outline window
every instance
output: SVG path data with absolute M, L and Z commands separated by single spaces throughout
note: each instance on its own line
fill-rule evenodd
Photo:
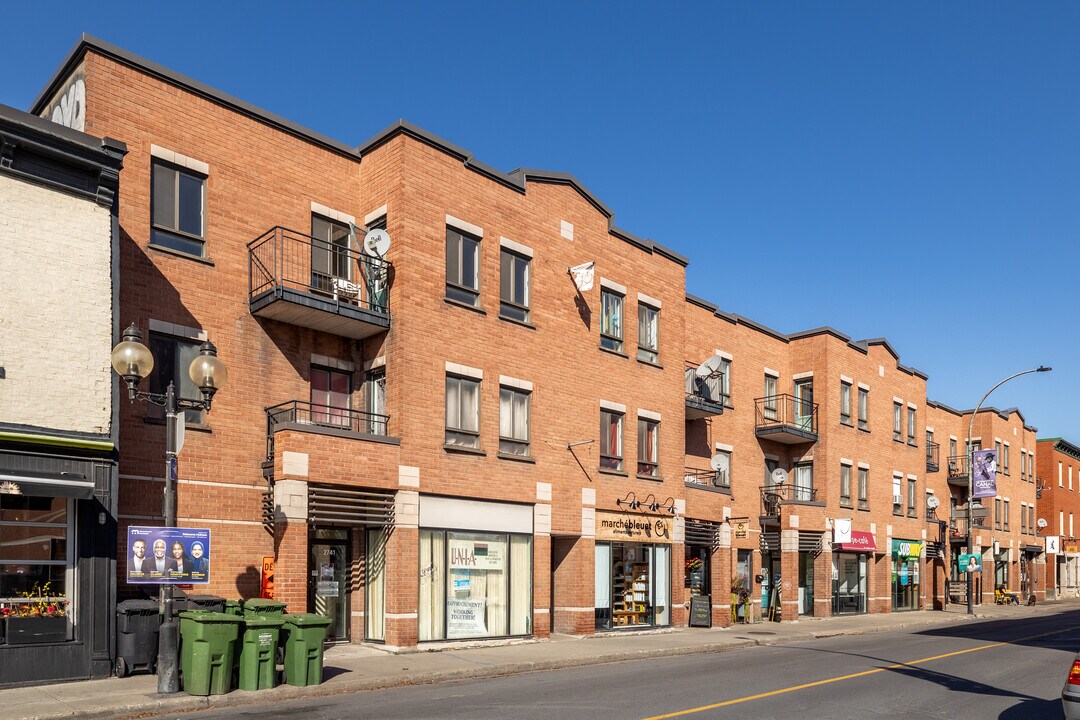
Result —
M 915 517 L 917 513 L 917 509 L 916 504 L 917 496 L 916 492 L 917 488 L 917 480 L 908 477 L 907 486 L 907 513 L 909 517 Z
M 840 505 L 846 507 L 851 507 L 851 466 L 843 463 L 840 468 Z
M 63 594 L 70 599 L 73 594 L 67 569 L 74 560 L 70 552 L 74 520 L 73 502 L 64 497 L 43 497 L 0 493 L 0 598 L 17 598 L 22 593 L 30 593 L 35 585 L 42 586 L 49 582 L 52 595 Z M 69 607 L 68 616 L 77 617 Z
M 795 412 L 795 425 L 801 429 L 811 432 L 815 432 L 814 419 L 813 386 L 812 379 L 798 381 L 794 382 Z
M 1003 530 L 1006 531 L 1010 530 L 1009 526 L 1010 518 L 1009 520 L 1010 511 L 1009 513 L 1010 500 L 1003 500 Z
M 868 468 L 859 467 L 858 472 L 858 505 L 859 509 L 864 510 L 868 509 L 869 482 L 868 477 L 869 472 Z
M 479 259 L 480 239 L 447 226 L 446 233 L 446 297 L 473 306 L 479 306 Z
M 1001 528 L 1001 499 L 995 499 L 994 504 L 994 528 L 1000 530 Z
M 957 453 L 957 441 L 955 437 L 950 437 L 949 446 L 949 456 L 950 460 L 956 457 Z
M 732 452 L 724 450 L 718 450 L 715 455 L 722 455 L 726 457 L 726 462 L 722 463 L 722 467 L 727 469 L 717 471 L 714 480 L 714 486 L 722 488 L 731 489 L 732 457 Z
M 725 357 L 721 356 L 721 360 L 719 370 L 721 374 L 720 378 L 721 390 L 723 398 L 723 404 L 728 408 L 732 407 L 731 402 L 731 360 Z
M 1025 450 L 1021 450 L 1021 481 L 1027 481 L 1027 454 Z
M 766 486 L 772 486 L 776 484 L 772 473 L 779 467 L 778 461 L 771 459 L 765 459 L 765 473 L 764 482 Z
M 170 381 L 174 385 L 177 398 L 200 399 L 202 394 L 191 380 L 189 374 L 190 363 L 198 356 L 201 342 L 164 335 L 151 333 L 149 346 L 154 358 L 154 366 L 149 378 L 149 388 L 151 393 L 164 394 Z M 186 423 L 203 424 L 204 414 L 203 410 L 188 409 L 182 411 Z M 153 404 L 147 404 L 149 417 L 165 418 L 164 408 Z
M 907 445 L 916 446 L 916 412 L 915 408 L 909 406 L 907 412 Z
M 386 388 L 386 375 L 385 368 L 378 368 L 367 372 L 365 387 L 365 411 L 370 414 L 367 419 L 367 432 L 376 435 L 387 435 Z
M 659 358 L 658 353 L 659 349 L 658 338 L 659 310 L 646 304 L 639 302 L 638 307 L 638 359 L 646 362 L 657 363 Z
M 310 381 L 311 418 L 314 423 L 351 427 L 350 407 L 351 385 L 351 374 L 334 370 L 312 367 Z
M 621 471 L 623 467 L 623 452 L 622 431 L 623 413 L 608 410 L 601 410 L 600 417 L 600 468 Z
M 777 417 L 778 391 L 778 378 L 771 375 L 765 375 L 764 382 L 764 390 L 763 411 L 765 419 L 775 421 Z
M 500 431 L 499 452 L 505 454 L 526 457 L 530 455 L 530 393 L 519 389 L 504 386 L 500 388 Z
M 894 475 L 892 484 L 893 498 L 893 514 L 898 515 L 902 514 L 902 504 L 903 500 L 902 491 L 902 477 L 898 475 Z
M 658 462 L 658 433 L 659 423 L 651 419 L 638 417 L 638 458 L 637 475 L 655 478 L 659 477 Z
M 1003 458 L 1002 451 L 1002 445 L 1001 441 L 995 441 L 995 453 L 994 458 L 997 462 L 997 468 L 1003 471 L 1002 458 Z
M 900 403 L 894 403 L 894 418 L 893 437 L 894 441 L 902 441 L 902 407 Z
M 794 466 L 794 496 L 796 500 L 803 501 L 813 501 L 815 497 L 813 481 L 813 467 L 812 463 L 801 463 Z
M 445 444 L 450 446 L 480 449 L 479 429 L 479 411 L 480 381 L 460 376 L 446 375 L 446 423 Z
M 1002 448 L 1001 461 L 1002 472 L 1006 475 L 1010 475 L 1009 451 L 1010 447 L 1008 443 L 1005 443 Z
M 1021 506 L 1021 528 L 1020 533 L 1026 535 L 1027 533 L 1027 509 L 1026 505 L 1022 503 Z
M 352 281 L 352 257 L 349 249 L 350 235 L 349 228 L 344 224 L 316 215 L 312 215 L 312 278 L 311 283 L 313 288 L 320 291 L 337 294 L 339 287 L 338 280 Z
M 530 294 L 530 258 L 514 252 L 506 248 L 501 248 L 501 257 L 500 316 L 528 323 L 529 318 Z
M 861 387 L 858 390 L 858 427 L 862 430 L 868 430 L 868 397 L 869 389 Z
M 840 387 L 840 419 L 841 423 L 851 425 L 851 383 L 842 381 Z
M 603 287 L 601 291 L 601 321 L 600 325 L 601 341 L 601 347 L 607 349 L 621 352 L 623 348 L 623 312 L 624 296 Z
M 204 225 L 205 221 L 205 177 L 155 160 L 152 165 L 151 211 L 152 217 L 151 244 L 168 248 L 199 257 L 205 257 Z

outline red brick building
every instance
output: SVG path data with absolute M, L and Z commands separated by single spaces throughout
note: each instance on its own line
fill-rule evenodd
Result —
M 1074 519 L 1080 519 L 1080 447 L 1062 438 L 1042 438 L 1037 441 L 1038 451 L 1036 465 L 1038 499 L 1036 503 L 1038 519 L 1046 522 L 1040 533 L 1050 538 L 1056 538 L 1058 543 L 1056 556 L 1047 554 L 1047 575 L 1044 587 L 1049 597 L 1080 597 L 1080 525 L 1074 525 Z

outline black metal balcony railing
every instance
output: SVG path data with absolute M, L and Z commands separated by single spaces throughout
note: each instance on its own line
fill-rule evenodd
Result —
M 781 506 L 785 503 L 793 502 L 797 503 L 812 502 L 816 501 L 816 488 L 797 486 L 785 483 L 781 485 L 767 485 L 761 487 L 761 500 L 762 516 L 779 517 Z
M 940 444 L 932 441 L 927 443 L 926 454 L 926 468 L 927 472 L 937 472 L 939 469 L 939 460 Z
M 722 414 L 726 398 L 723 392 L 723 374 L 718 372 L 703 378 L 698 376 L 697 371 L 698 366 L 691 363 L 687 363 L 684 374 L 686 399 L 687 419 L 699 419 L 704 417 Z
M 307 426 L 332 429 L 386 437 L 389 416 L 344 408 L 315 404 L 307 401 L 293 400 L 266 408 L 267 420 L 267 458 L 273 458 L 273 435 L 283 424 L 295 427 Z
M 721 492 L 730 494 L 731 490 L 730 481 L 727 474 L 709 469 L 704 469 L 684 468 L 684 484 L 688 487 L 692 487 L 702 489 L 707 489 L 716 492 Z
M 393 265 L 385 260 L 364 254 L 351 247 L 331 243 L 280 226 L 271 229 L 249 244 L 249 302 L 252 314 L 361 339 L 389 327 L 389 286 L 393 276 Z
M 758 436 L 791 444 L 817 441 L 818 429 L 818 405 L 808 400 L 791 395 L 784 394 L 759 398 L 755 399 L 755 431 Z
M 948 482 L 955 485 L 960 484 L 962 485 L 967 483 L 968 473 L 968 468 L 967 457 L 964 455 L 954 456 L 948 458 L 947 474 Z

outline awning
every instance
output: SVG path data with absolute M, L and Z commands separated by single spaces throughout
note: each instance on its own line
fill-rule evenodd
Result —
M 833 547 L 843 551 L 866 552 L 876 552 L 876 545 L 873 534 L 869 532 L 851 530 L 851 541 L 846 543 L 838 543 Z
M 93 497 L 95 483 L 82 474 L 61 472 L 62 473 L 21 470 L 0 470 L 0 494 L 6 494 L 43 497 L 69 497 L 79 499 L 89 499 Z
M 1044 548 L 1039 545 L 1025 545 L 1022 549 L 1023 552 L 1031 554 L 1040 554 L 1044 552 Z

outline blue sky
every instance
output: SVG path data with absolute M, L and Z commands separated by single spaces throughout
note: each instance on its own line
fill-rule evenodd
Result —
M 907 365 L 929 373 L 929 397 L 960 409 L 971 408 L 990 387 L 1009 374 L 1044 364 L 1055 372 L 1018 378 L 995 392 L 986 403 L 999 407 L 1019 406 L 1041 437 L 1062 436 L 1080 443 L 1080 346 L 1077 340 L 1080 276 L 1078 180 L 1080 165 L 1080 3 L 807 3 L 481 2 L 303 3 L 217 3 L 21 3 L 4 8 L 5 41 L 0 47 L 0 102 L 25 110 L 84 31 L 346 143 L 358 144 L 401 117 L 473 152 L 478 159 L 504 171 L 525 166 L 572 173 L 615 212 L 618 226 L 689 256 L 688 291 L 784 333 L 829 325 L 854 338 L 886 337 Z

